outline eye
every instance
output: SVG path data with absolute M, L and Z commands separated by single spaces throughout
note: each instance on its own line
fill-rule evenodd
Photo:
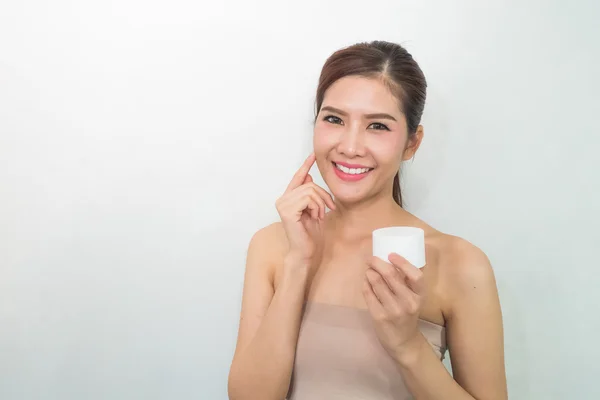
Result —
M 332 115 L 328 115 L 323 118 L 323 120 L 333 124 L 341 124 L 342 122 L 342 120 L 338 117 Z
M 389 132 L 389 128 L 385 125 L 381 123 L 379 123 L 375 122 L 377 123 L 373 123 L 369 126 L 373 126 L 375 130 L 388 130 Z

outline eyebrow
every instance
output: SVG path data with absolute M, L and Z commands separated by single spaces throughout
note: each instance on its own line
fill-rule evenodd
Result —
M 364 116 L 368 119 L 390 119 L 388 120 L 398 121 L 394 117 L 388 114 L 384 113 L 375 113 L 371 114 L 367 114 Z M 325 106 L 321 108 L 321 111 L 328 111 L 336 113 L 345 116 L 349 116 L 347 115 L 349 114 L 342 110 L 329 106 Z

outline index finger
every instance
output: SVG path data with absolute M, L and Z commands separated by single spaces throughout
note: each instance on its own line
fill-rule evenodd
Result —
M 302 185 L 310 169 L 314 163 L 316 159 L 314 152 L 309 155 L 309 156 L 304 162 L 300 168 L 295 174 L 286 189 L 286 193 L 287 192 L 296 188 Z
M 403 257 L 396 253 L 391 253 L 388 258 L 389 261 L 398 268 L 405 275 L 408 280 L 408 284 L 414 292 L 418 294 L 422 294 L 423 288 L 423 272 L 418 268 L 413 265 L 407 260 Z

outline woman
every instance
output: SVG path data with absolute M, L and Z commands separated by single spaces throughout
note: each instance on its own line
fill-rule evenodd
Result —
M 502 318 L 493 271 L 485 254 L 467 241 L 439 232 L 402 208 L 398 171 L 402 161 L 413 158 L 425 134 L 420 123 L 425 101 L 426 83 L 423 73 L 410 54 L 398 44 L 379 41 L 357 44 L 336 52 L 324 63 L 317 91 L 313 152 L 294 176 L 284 194 L 275 203 L 282 221 L 257 231 L 249 244 L 238 339 L 228 381 L 230 399 L 291 400 L 343 399 L 506 399 Z M 425 231 L 427 265 L 420 270 L 395 253 L 386 260 L 372 257 L 372 230 L 387 226 L 415 226 Z M 333 196 L 315 184 L 308 172 L 315 161 Z M 454 376 L 449 375 L 441 361 L 448 346 Z

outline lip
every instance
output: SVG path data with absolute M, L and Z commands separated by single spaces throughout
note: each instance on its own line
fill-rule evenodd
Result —
M 342 180 L 348 182 L 355 182 L 363 179 L 372 172 L 372 169 L 367 172 L 359 174 L 348 174 L 340 170 L 332 163 L 332 168 L 334 169 L 334 173 Z M 350 168 L 368 168 L 370 167 L 365 167 L 360 166 L 356 167 L 347 167 Z M 343 166 L 347 166 L 347 164 L 342 163 L 338 163 L 338 164 Z

